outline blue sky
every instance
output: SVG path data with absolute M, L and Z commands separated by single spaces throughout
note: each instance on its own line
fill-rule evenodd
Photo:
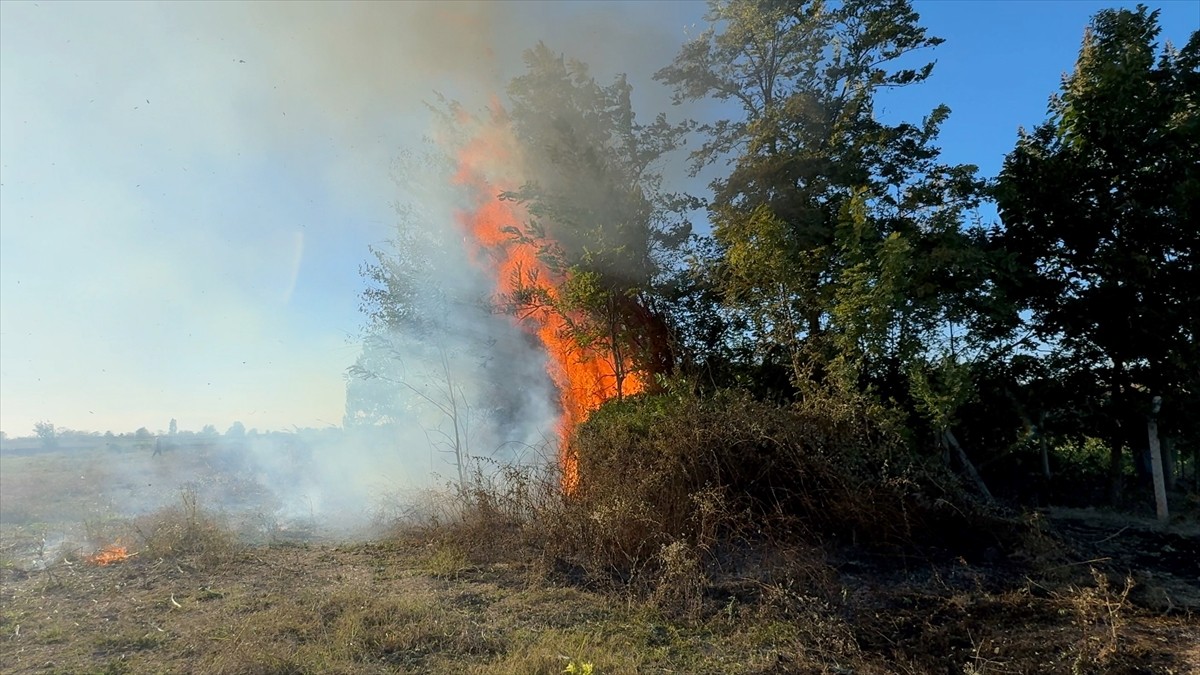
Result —
M 359 270 L 370 244 L 385 240 L 401 190 L 390 177 L 390 161 L 430 130 L 425 104 L 436 90 L 477 106 L 519 69 L 520 52 L 538 40 L 591 64 L 599 77 L 628 71 L 642 109 L 661 108 L 668 96 L 647 77 L 670 60 L 691 24 L 700 24 L 704 6 L 684 2 L 467 4 L 203 3 L 123 4 L 0 2 L 0 430 L 25 436 L 39 419 L 85 430 L 165 429 L 172 417 L 186 430 L 241 421 L 263 430 L 339 424 L 344 402 L 343 371 L 357 356 Z M 984 175 L 994 176 L 1020 125 L 1033 126 L 1045 118 L 1046 101 L 1073 64 L 1088 17 L 1101 8 L 1133 3 L 944 0 L 914 3 L 930 31 L 948 41 L 929 55 L 939 62 L 929 83 L 883 100 L 884 114 L 916 119 L 942 101 L 953 109 L 941 142 L 949 161 L 979 164 Z M 1163 37 L 1181 45 L 1200 22 L 1197 2 L 1161 2 Z

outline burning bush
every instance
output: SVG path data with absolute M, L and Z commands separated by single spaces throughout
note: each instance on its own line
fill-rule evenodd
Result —
M 579 482 L 565 492 L 557 475 L 531 467 L 500 466 L 492 475 L 480 472 L 458 492 L 454 505 L 422 520 L 416 530 L 421 538 L 473 563 L 504 561 L 531 562 L 543 573 L 587 586 L 629 590 L 645 596 L 668 615 L 703 616 L 713 595 L 757 595 L 769 588 L 831 600 L 840 592 L 826 557 L 844 546 L 869 551 L 939 553 L 976 560 L 991 547 L 1003 550 L 1022 536 L 1021 524 L 990 512 L 935 462 L 927 468 L 911 450 L 891 411 L 862 399 L 847 399 L 836 394 L 815 395 L 791 406 L 765 402 L 739 391 L 723 391 L 707 396 L 671 390 L 608 401 L 571 437 L 571 450 L 578 455 Z

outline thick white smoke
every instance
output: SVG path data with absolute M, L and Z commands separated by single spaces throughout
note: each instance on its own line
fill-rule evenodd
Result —
M 344 340 L 360 330 L 358 266 L 396 234 L 393 202 L 411 210 L 401 219 L 433 246 L 419 251 L 431 272 L 414 305 L 441 322 L 440 338 L 389 333 L 390 367 L 411 385 L 386 436 L 366 433 L 308 437 L 312 457 L 302 462 L 276 438 L 246 439 L 240 464 L 219 451 L 178 462 L 185 448 L 145 461 L 106 460 L 87 482 L 94 493 L 111 496 L 115 512 L 136 513 L 173 500 L 193 483 L 212 508 L 245 509 L 240 493 L 201 480 L 226 470 L 256 486 L 281 517 L 339 513 L 366 516 L 389 491 L 420 488 L 457 473 L 445 450 L 454 429 L 432 401 L 454 400 L 435 389 L 449 380 L 468 406 L 466 438 L 471 454 L 524 459 L 554 434 L 555 404 L 539 347 L 506 318 L 479 311 L 494 282 L 465 255 L 455 218 L 464 196 L 448 179 L 452 168 L 392 170 L 398 158 L 423 154 L 435 120 L 427 105 L 442 96 L 482 111 L 522 69 L 522 52 L 539 42 L 589 64 L 601 83 L 627 71 L 643 106 L 667 110 L 667 92 L 649 83 L 649 73 L 668 63 L 703 8 L 699 3 L 297 2 L 292 3 L 2 4 L 3 93 L 0 132 L 3 142 L 4 408 L 0 413 L 10 437 L 47 418 L 70 428 L 123 431 L 174 417 L 225 428 L 236 419 L 263 430 L 339 423 L 346 366 L 355 362 L 358 347 Z

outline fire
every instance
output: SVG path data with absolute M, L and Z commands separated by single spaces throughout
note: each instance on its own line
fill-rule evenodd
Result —
M 87 558 L 87 562 L 101 566 L 123 561 L 130 557 L 130 555 L 124 546 L 113 544 L 102 549 L 93 555 Z
M 529 220 L 528 212 L 516 202 L 498 200 L 498 194 L 520 187 L 523 178 L 516 174 L 518 152 L 516 141 L 498 104 L 493 104 L 495 110 L 490 124 L 480 124 L 477 133 L 460 149 L 455 182 L 470 189 L 478 197 L 474 209 L 459 214 L 459 220 L 469 240 L 488 255 L 485 263 L 494 271 L 498 292 L 503 295 L 527 294 L 531 291 L 545 296 L 553 304 L 557 299 L 557 289 L 565 279 L 540 259 L 536 245 L 516 240 L 505 228 L 520 227 Z M 584 347 L 571 337 L 568 319 L 550 306 L 522 307 L 517 319 L 522 328 L 538 337 L 547 352 L 547 371 L 558 392 L 561 412 L 557 428 L 563 488 L 569 495 L 579 484 L 578 459 L 569 447 L 569 440 L 574 429 L 604 402 L 618 395 L 617 372 L 611 353 L 595 346 Z M 624 364 L 626 373 L 620 387 L 622 394 L 637 393 L 645 388 L 644 382 Z

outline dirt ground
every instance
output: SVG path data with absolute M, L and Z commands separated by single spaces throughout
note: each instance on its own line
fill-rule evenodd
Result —
M 768 585 L 740 578 L 719 579 L 704 589 L 700 604 L 687 615 L 669 612 L 645 598 L 587 587 L 535 560 L 478 561 L 455 546 L 414 536 L 341 544 L 317 528 L 273 521 L 269 536 L 249 547 L 210 537 L 190 549 L 162 556 L 162 536 L 128 540 L 127 558 L 102 566 L 88 559 L 122 519 L 76 523 L 77 536 L 46 543 L 46 532 L 71 530 L 44 521 L 70 512 L 69 504 L 35 504 L 36 490 L 5 494 L 5 518 L 0 519 L 0 673 L 620 673 L 1200 673 L 1200 527 L 1184 522 L 1164 528 L 1153 521 L 1100 511 L 1051 509 L 1032 515 L 1045 537 L 1024 550 L 1000 551 L 976 561 L 940 557 L 864 557 L 852 551 L 829 552 L 824 581 L 810 584 L 800 575 Z M 165 522 L 136 521 L 142 535 L 196 516 L 175 508 L 154 516 Z M 4 480 L 11 488 L 25 470 L 52 477 L 52 464 L 7 464 Z M 90 492 L 80 500 L 104 499 Z

